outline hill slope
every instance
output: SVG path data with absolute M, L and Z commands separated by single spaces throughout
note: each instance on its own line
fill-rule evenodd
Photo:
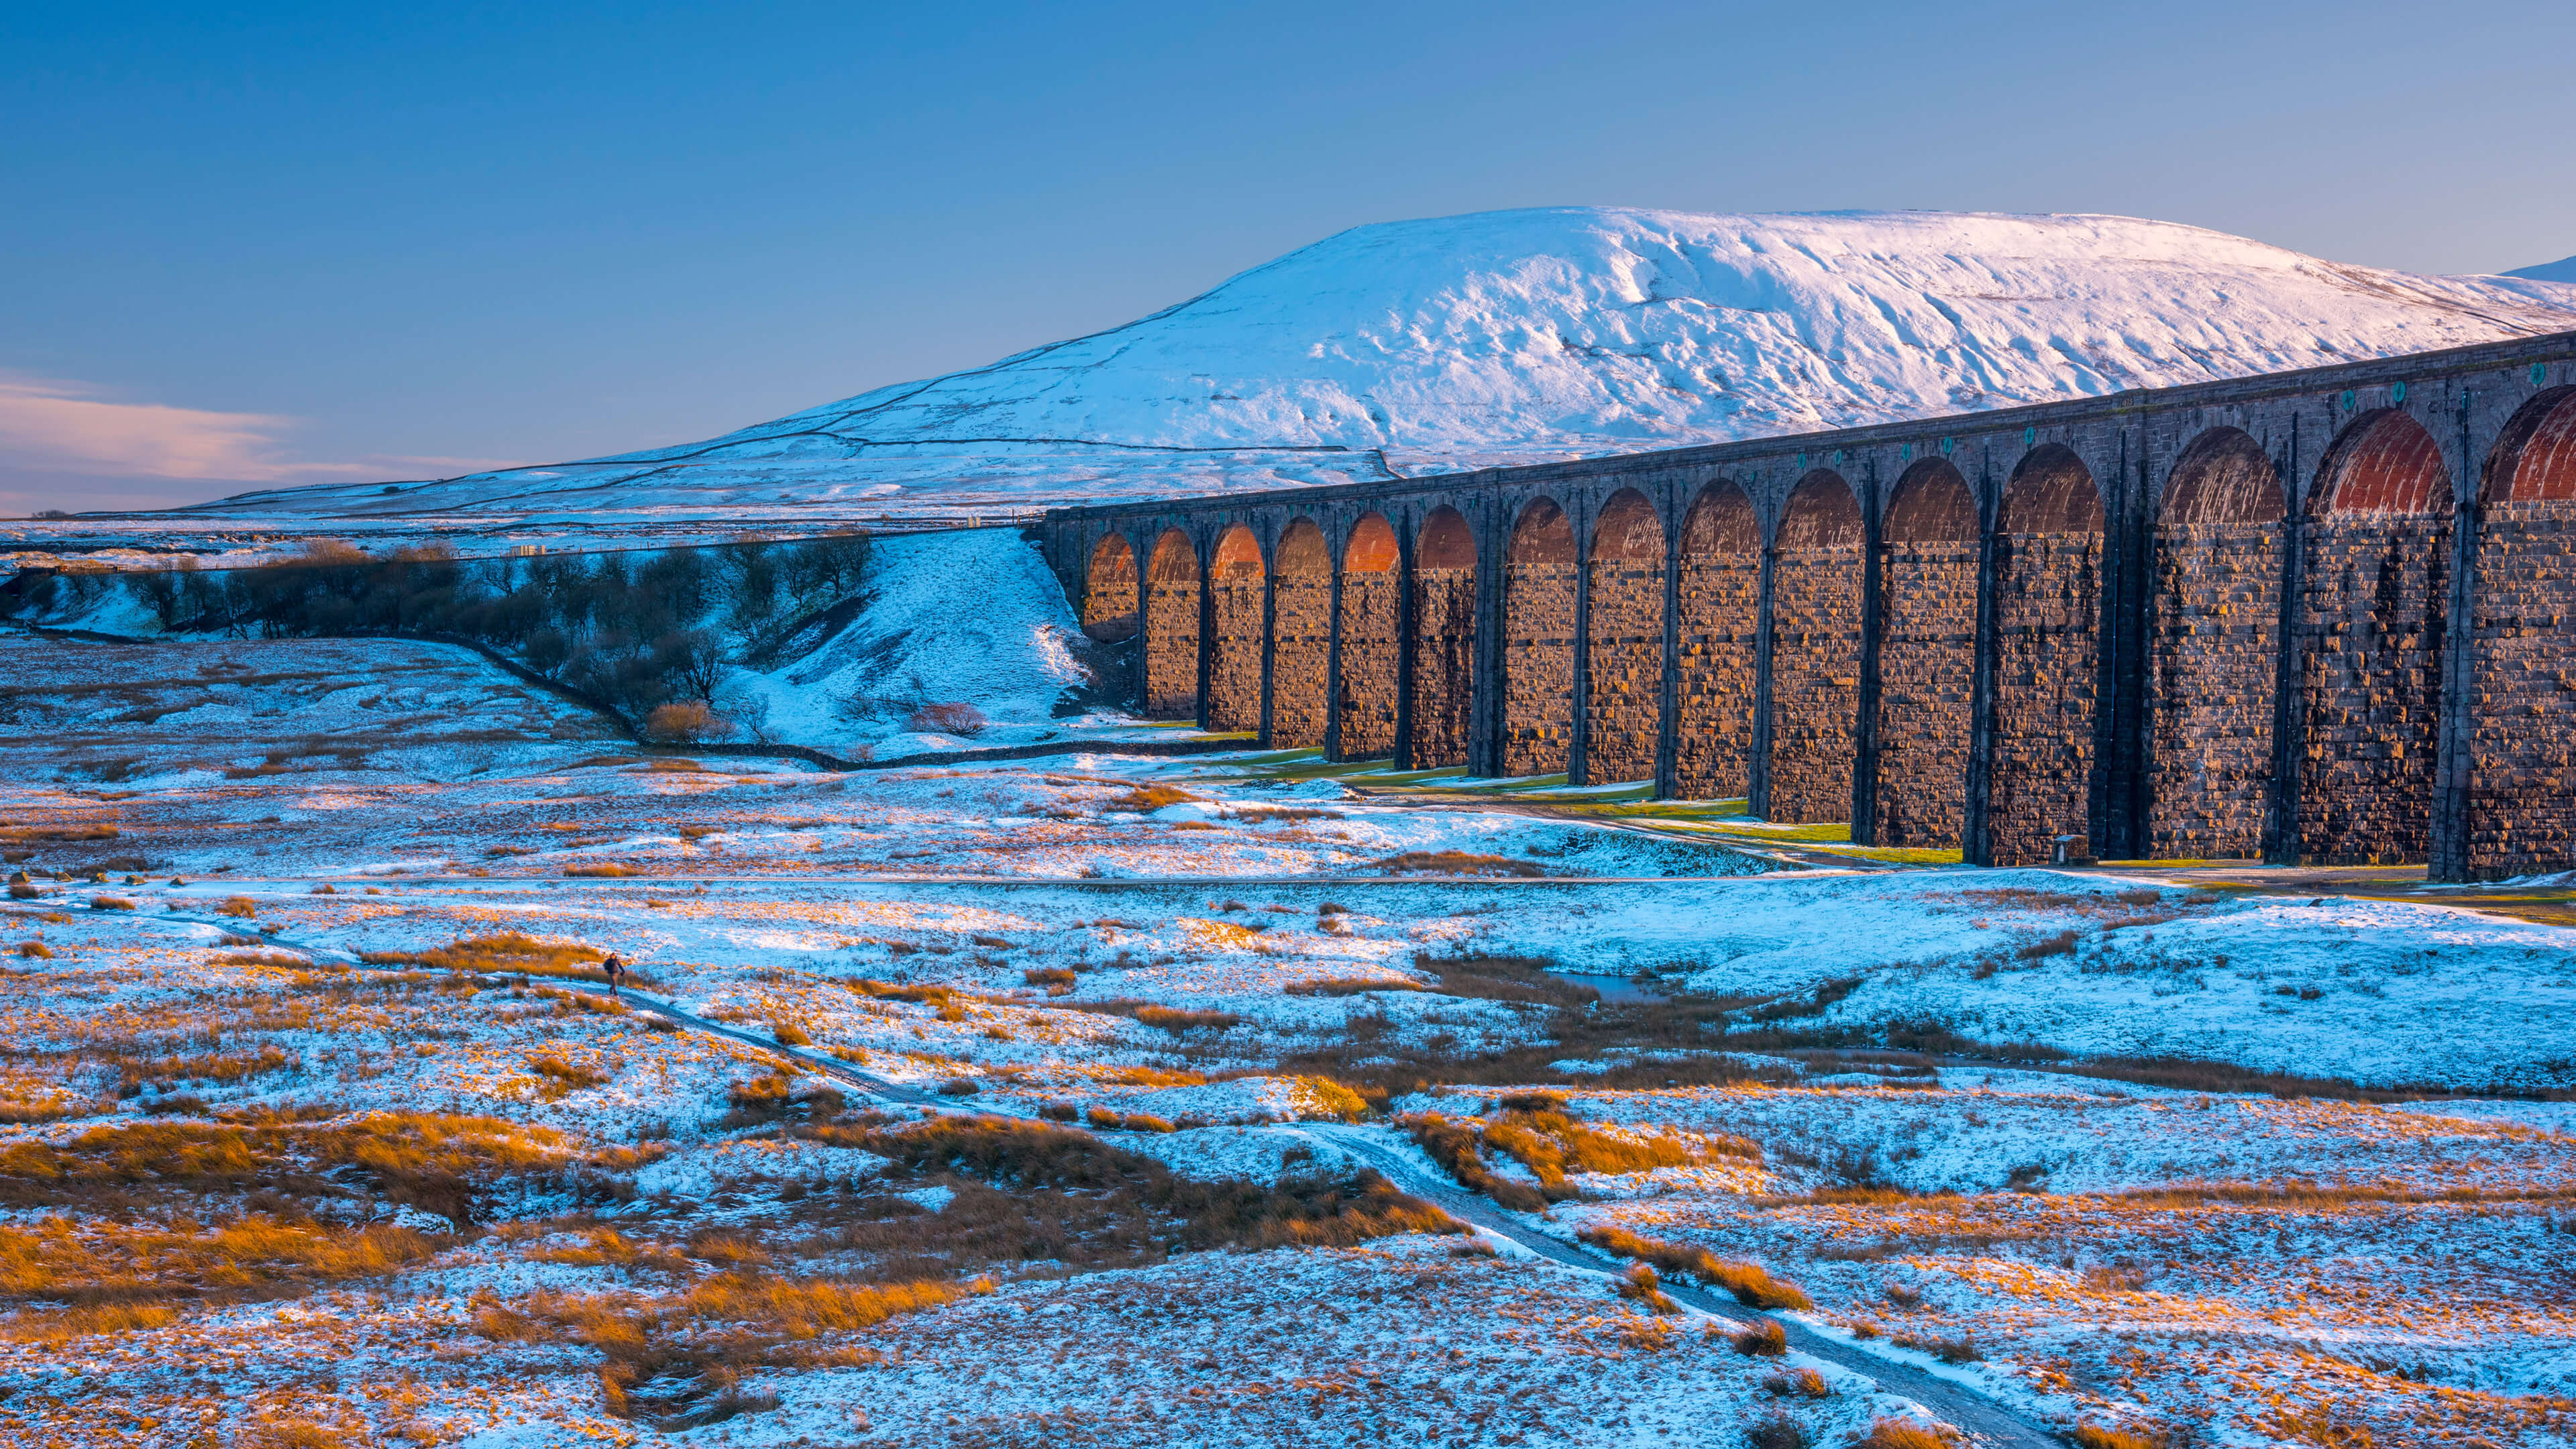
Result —
M 1609 208 L 1556 208 L 1363 226 L 1297 251 L 1140 321 L 932 380 L 879 389 L 696 445 L 403 487 L 333 486 L 228 499 L 220 512 L 410 513 L 417 510 L 679 517 L 715 510 L 860 516 L 1041 507 L 1058 502 L 1344 481 L 1687 445 L 2208 380 L 2576 328 L 2576 287 L 2526 279 L 2425 277 L 2338 264 L 2203 229 L 2117 217 L 1902 213 L 1724 216 Z

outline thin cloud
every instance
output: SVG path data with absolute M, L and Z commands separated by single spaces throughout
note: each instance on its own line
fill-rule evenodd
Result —
M 0 465 L 25 473 L 287 485 L 434 474 L 438 477 L 509 465 L 509 460 L 374 455 L 352 462 L 302 461 L 287 455 L 281 436 L 298 425 L 294 418 L 262 414 L 222 412 L 110 400 L 97 388 L 78 383 L 21 376 L 0 376 Z

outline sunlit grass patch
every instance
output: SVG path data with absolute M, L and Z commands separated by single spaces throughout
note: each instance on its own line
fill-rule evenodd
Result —
M 594 980 L 605 980 L 597 965 L 607 953 L 586 944 L 543 940 L 516 931 L 455 939 L 445 946 L 361 952 L 361 960 L 372 965 L 411 964 L 463 972 L 534 975 Z M 640 973 L 633 979 L 647 981 Z
M 625 878 L 642 874 L 637 868 L 620 863 L 603 862 L 569 865 L 563 868 L 562 874 L 568 878 Z
M 1434 874 L 1464 876 L 1492 876 L 1531 878 L 1543 876 L 1546 872 L 1539 864 L 1525 859 L 1452 850 L 1408 851 L 1378 861 L 1373 869 L 1390 874 Z

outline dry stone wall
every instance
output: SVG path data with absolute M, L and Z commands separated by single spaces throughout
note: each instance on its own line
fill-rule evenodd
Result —
M 2446 627 L 2450 520 L 2439 516 L 2335 515 L 2312 522 L 2302 582 L 2300 684 L 2304 731 L 2298 787 L 2299 855 L 2310 864 L 2393 864 L 2426 860 L 2435 774 L 2440 650 Z
M 1773 591 L 1770 787 L 1770 819 L 1790 823 L 1840 822 L 1850 819 L 1861 647 L 1862 557 L 1858 546 L 1780 550 L 1775 564 Z
M 1198 669 L 1201 590 L 1196 580 L 1155 580 L 1148 583 L 1146 604 L 1145 713 L 1152 719 L 1196 719 L 1198 707 Z
M 2264 821 L 2272 776 L 2284 535 L 2278 523 L 2227 523 L 2163 528 L 2156 539 L 2154 566 L 2155 606 L 2147 642 L 2152 707 L 2147 852 L 2158 859 L 2249 858 L 2262 854 Z
M 1760 582 L 1757 559 L 1685 553 L 1679 574 L 1677 795 L 1687 799 L 1735 799 L 1746 795 L 1752 735 Z
M 2090 782 L 2099 691 L 2096 673 L 2103 540 L 2100 534 L 2011 534 L 1997 539 L 1993 726 L 1986 833 L 1988 858 L 1995 866 L 2043 863 L 2053 860 L 2056 836 L 2089 837 Z
M 1329 575 L 1282 573 L 1275 584 L 1273 602 L 1275 641 L 1272 668 L 1272 746 L 1290 748 L 1318 745 L 1324 740 L 1329 695 L 1327 678 L 1331 639 L 1331 589 Z
M 1508 564 L 1504 572 L 1504 733 L 1501 769 L 1505 776 L 1545 775 L 1564 771 L 1568 765 L 1573 719 L 1573 677 L 1577 565 L 1569 563 Z
M 1420 569 L 1415 572 L 1413 693 L 1408 754 L 1412 768 L 1423 769 L 1465 764 L 1468 758 L 1476 637 L 1476 572 L 1473 568 Z M 1348 617 L 1349 595 L 1346 583 L 1344 616 Z
M 2576 626 L 2569 609 L 2576 596 L 2576 501 L 2489 503 L 2480 531 L 2478 585 L 2474 602 L 2466 869 L 2471 878 L 2493 879 L 2566 868 L 2576 857 Z
M 1882 625 L 1874 819 L 1877 843 L 1888 847 L 1953 848 L 1961 845 L 1972 717 L 1979 558 L 1975 543 L 1890 544 L 1882 557 Z
M 1596 783 L 1654 778 L 1661 724 L 1665 574 L 1661 568 L 1624 560 L 1599 560 L 1590 565 L 1587 677 L 1587 779 Z

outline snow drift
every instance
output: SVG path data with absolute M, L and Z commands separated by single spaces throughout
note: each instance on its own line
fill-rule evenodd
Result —
M 1725 216 L 1615 208 L 1551 208 L 1362 226 L 1301 249 L 1137 322 L 934 379 L 878 389 L 695 445 L 406 486 L 338 485 L 246 495 L 208 507 L 227 513 L 477 513 L 682 518 L 700 512 L 907 517 L 1360 480 L 1665 448 L 2175 385 L 2576 329 L 2576 286 L 2525 278 L 2420 276 L 2335 263 L 2200 228 L 2117 217 L 1884 212 Z

